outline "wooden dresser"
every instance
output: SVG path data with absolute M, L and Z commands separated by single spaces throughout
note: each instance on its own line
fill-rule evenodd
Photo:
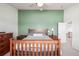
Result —
M 9 39 L 13 37 L 13 33 L 0 33 L 0 56 L 1 56 L 7 53 L 8 51 L 9 53 L 10 47 L 10 43 Z

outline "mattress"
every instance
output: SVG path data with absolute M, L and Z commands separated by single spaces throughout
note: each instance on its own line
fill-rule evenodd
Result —
M 45 35 L 43 36 L 34 36 L 28 35 L 27 37 L 22 40 L 27 40 L 25 39 L 30 40 L 42 40 L 40 39 L 45 40 L 51 40 L 51 38 L 50 37 Z

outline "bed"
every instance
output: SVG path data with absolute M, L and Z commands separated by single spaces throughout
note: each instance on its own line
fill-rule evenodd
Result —
M 10 40 L 10 55 L 13 56 L 60 56 L 60 40 L 56 40 L 52 39 L 48 36 L 48 29 L 28 29 L 28 36 L 21 40 L 17 40 L 12 38 Z

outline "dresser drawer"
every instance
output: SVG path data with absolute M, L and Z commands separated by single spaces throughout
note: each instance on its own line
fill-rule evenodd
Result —
M 5 53 L 9 52 L 9 47 L 6 46 L 1 49 L 0 50 L 0 56 L 5 54 Z
M 4 44 L 0 44 L 0 49 L 3 49 L 1 48 L 6 47 L 6 45 Z
M 3 44 L 1 44 L 0 47 L 0 49 L 6 46 Z
M 8 39 L 6 38 L 2 38 L 4 39 L 0 39 L 0 43 L 3 43 L 5 40 L 5 42 L 9 42 L 9 37 Z
M 1 43 L 0 45 L 0 49 L 4 47 L 9 46 L 9 44 L 5 43 Z

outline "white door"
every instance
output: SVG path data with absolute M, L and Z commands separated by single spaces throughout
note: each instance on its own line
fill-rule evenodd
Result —
M 61 41 L 63 43 L 67 42 L 66 41 L 66 23 L 58 23 L 58 37 Z

